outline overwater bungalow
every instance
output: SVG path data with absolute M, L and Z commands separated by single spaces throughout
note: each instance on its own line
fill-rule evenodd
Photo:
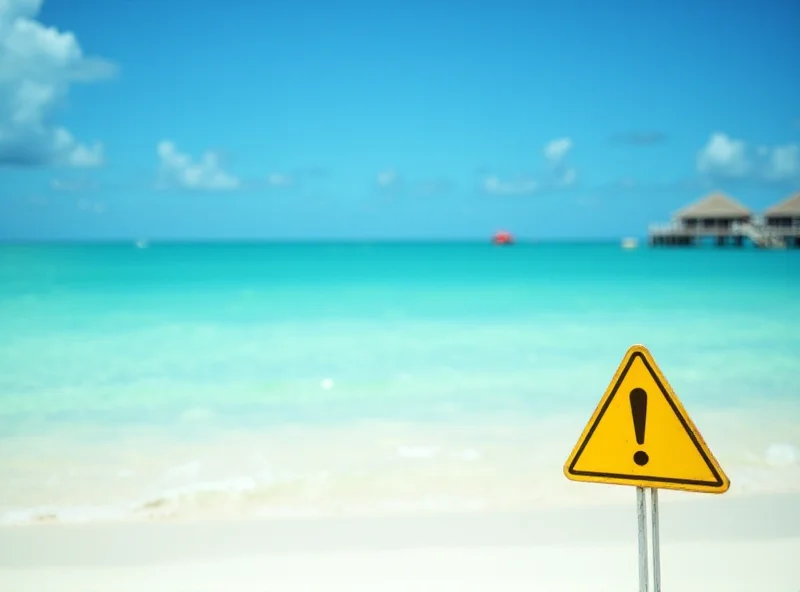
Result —
M 764 222 L 766 227 L 773 233 L 781 236 L 787 245 L 791 245 L 796 247 L 800 247 L 800 192 L 798 192 L 783 201 L 768 208 L 764 213 Z
M 782 248 L 788 246 L 800 246 L 800 192 L 768 209 L 761 217 L 755 216 L 752 211 L 734 199 L 720 192 L 715 192 L 677 212 L 670 224 L 650 226 L 649 235 L 649 245 L 690 246 L 698 245 L 705 239 L 709 239 L 719 246 L 730 244 L 742 247 L 746 238 L 759 248 Z
M 754 215 L 748 208 L 722 192 L 714 192 L 678 211 L 670 224 L 650 227 L 649 239 L 650 245 L 674 245 L 689 246 L 698 244 L 702 239 L 711 239 L 721 246 L 730 241 L 740 247 L 746 235 L 742 228 L 751 224 Z

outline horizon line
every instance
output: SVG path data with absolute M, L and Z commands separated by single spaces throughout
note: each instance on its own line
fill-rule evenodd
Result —
M 492 239 L 464 238 L 250 238 L 246 237 L 234 238 L 211 237 L 207 238 L 140 238 L 81 238 L 25 239 L 0 239 L 0 245 L 97 245 L 101 244 L 110 245 L 135 244 L 141 242 L 149 244 L 280 244 L 288 245 L 295 244 L 317 245 L 324 244 L 437 244 L 445 245 L 474 244 L 492 245 Z M 556 244 L 600 244 L 617 243 L 627 238 L 645 240 L 644 237 L 630 235 L 617 238 L 577 238 L 573 237 L 563 238 L 515 238 L 513 245 Z

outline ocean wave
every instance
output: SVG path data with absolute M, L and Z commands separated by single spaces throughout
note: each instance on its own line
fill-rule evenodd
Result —
M 765 453 L 765 460 L 768 465 L 773 466 L 787 466 L 796 464 L 800 462 L 800 451 L 797 447 L 790 444 L 780 443 L 769 445 Z
M 0 525 L 61 524 L 131 521 L 181 521 L 340 516 L 387 515 L 435 512 L 525 511 L 553 507 L 628 503 L 631 499 L 630 487 L 581 484 L 568 481 L 554 470 L 546 473 L 524 473 L 520 466 L 487 466 L 468 455 L 461 459 L 461 469 L 416 452 L 410 456 L 396 457 L 402 467 L 369 470 L 364 467 L 347 473 L 317 471 L 307 474 L 286 475 L 280 478 L 263 475 L 244 475 L 218 480 L 195 480 L 176 487 L 167 487 L 133 500 L 93 505 L 50 504 L 33 507 L 0 507 Z M 771 447 L 769 460 L 763 455 L 759 461 L 724 467 L 732 482 L 728 495 L 800 493 L 800 464 L 791 454 L 797 450 L 792 446 L 783 448 Z M 669 493 L 672 504 L 695 496 Z

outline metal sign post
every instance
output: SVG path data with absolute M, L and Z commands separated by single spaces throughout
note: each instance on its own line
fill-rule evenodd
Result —
M 653 553 L 653 570 L 654 592 L 661 592 L 660 556 L 659 516 L 658 501 L 658 488 L 650 488 L 651 498 L 652 543 Z
M 648 562 L 647 525 L 646 515 L 645 488 L 637 486 L 638 541 L 639 563 L 639 592 L 647 592 L 649 583 L 648 570 Z M 658 504 L 658 488 L 649 488 L 651 500 L 651 515 L 653 563 L 653 576 L 654 592 L 661 592 L 660 559 L 659 519 Z
M 645 492 L 644 487 L 636 487 L 637 499 L 638 523 L 638 542 L 639 564 L 639 592 L 647 592 L 648 588 L 648 560 L 647 537 L 646 511 Z

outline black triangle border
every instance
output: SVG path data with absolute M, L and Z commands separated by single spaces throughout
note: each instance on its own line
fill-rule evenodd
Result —
M 630 357 L 592 426 L 575 454 L 573 459 L 568 468 L 568 472 L 573 475 L 655 482 L 713 487 L 722 487 L 724 482 L 716 468 L 697 439 L 682 413 L 678 409 L 668 391 L 664 386 L 644 354 L 636 350 Z M 652 477 L 636 475 L 587 471 L 579 471 L 574 468 L 609 406 L 626 376 L 633 362 L 637 357 L 641 359 L 693 443 L 716 480 L 712 481 L 671 478 Z

